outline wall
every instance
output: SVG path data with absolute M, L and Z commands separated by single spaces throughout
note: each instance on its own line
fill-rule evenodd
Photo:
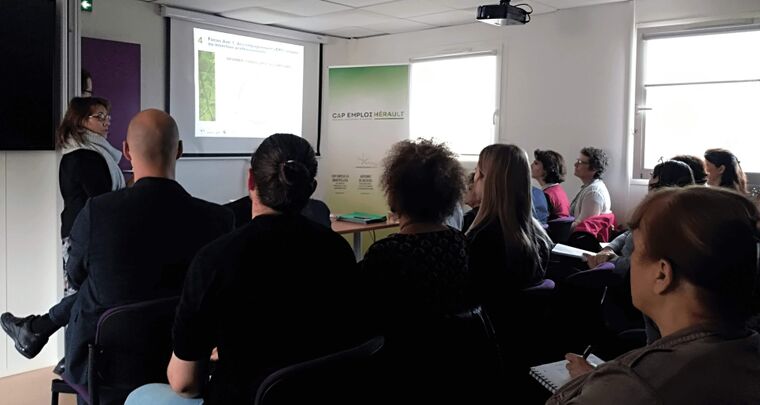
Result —
M 58 212 L 57 201 L 57 169 L 58 159 L 55 152 L 45 151 L 30 152 L 0 152 L 0 287 L 0 312 L 9 311 L 18 316 L 45 313 L 58 299 L 60 273 Z M 12 340 L 3 334 L 2 340 L 4 344 L 0 350 L 0 377 L 55 364 L 58 359 L 57 335 L 53 337 L 40 354 L 30 361 L 22 357 L 14 348 Z
M 760 0 L 666 0 L 636 0 L 636 23 L 670 22 L 676 20 L 713 20 L 754 17 L 760 16 Z
M 611 163 L 606 178 L 613 200 L 613 209 L 622 221 L 648 191 L 644 182 L 630 180 L 633 160 L 631 110 L 633 105 L 634 45 L 635 27 L 637 23 L 664 25 L 674 21 L 689 22 L 755 17 L 760 16 L 760 2 L 756 0 L 637 0 L 626 2 L 570 9 L 535 16 L 531 23 L 521 27 L 494 27 L 481 23 L 349 41 L 326 46 L 326 64 L 349 65 L 405 63 L 411 58 L 492 49 L 497 49 L 502 54 L 500 133 L 500 142 L 516 143 L 530 153 L 534 148 L 552 148 L 564 154 L 570 172 L 565 187 L 571 198 L 581 184 L 572 174 L 572 164 L 582 146 L 591 145 L 604 148 L 609 154 Z
M 533 21 L 525 26 L 500 28 L 481 23 L 351 41 L 346 64 L 376 64 L 408 62 L 410 58 L 450 53 L 494 49 L 501 53 L 501 84 L 500 141 L 519 145 L 530 153 L 537 148 L 555 149 L 564 155 L 570 169 L 581 147 L 591 145 L 604 148 L 610 155 L 610 168 L 606 175 L 616 213 L 624 216 L 628 210 L 628 177 L 626 172 L 628 75 L 631 56 L 634 12 L 632 3 L 627 2 L 599 6 L 571 9 L 533 17 Z M 570 197 L 575 194 L 581 183 L 570 174 L 565 186 Z

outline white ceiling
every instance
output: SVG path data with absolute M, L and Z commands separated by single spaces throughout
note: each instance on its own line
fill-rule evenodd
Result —
M 359 38 L 380 35 L 422 30 L 437 27 L 466 24 L 476 21 L 477 6 L 487 4 L 496 4 L 500 0 L 141 0 L 148 2 L 199 11 L 239 20 L 346 38 Z M 617 2 L 626 0 L 513 0 L 512 4 L 527 4 L 533 7 L 534 15 L 553 12 L 562 9 Z

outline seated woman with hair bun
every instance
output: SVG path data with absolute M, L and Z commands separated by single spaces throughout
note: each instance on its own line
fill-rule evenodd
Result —
M 635 242 L 630 271 L 633 304 L 656 323 L 663 337 L 644 347 L 631 351 L 595 368 L 578 355 L 567 354 L 568 368 L 573 379 L 556 392 L 546 404 L 684 404 L 697 405 L 720 404 L 760 404 L 760 335 L 747 327 L 746 322 L 760 311 L 760 240 L 758 208 L 747 198 L 733 191 L 719 188 L 688 187 L 666 189 L 650 194 L 635 211 L 630 224 Z
M 133 391 L 126 404 L 250 404 L 260 382 L 273 370 L 347 348 L 359 343 L 360 338 L 355 331 L 359 308 L 355 294 L 356 264 L 352 249 L 341 236 L 299 214 L 316 188 L 317 162 L 314 151 L 305 139 L 291 134 L 275 134 L 265 139 L 252 155 L 248 179 L 248 188 L 252 203 L 252 221 L 209 244 L 197 254 L 188 272 L 174 322 L 173 335 L 173 353 L 167 371 L 170 387 L 163 384 L 150 384 Z M 206 367 L 214 346 L 218 348 L 218 361 L 209 379 Z

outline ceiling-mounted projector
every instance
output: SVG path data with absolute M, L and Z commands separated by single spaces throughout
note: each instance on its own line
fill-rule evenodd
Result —
M 527 10 L 517 6 L 510 5 L 510 0 L 501 0 L 500 4 L 486 5 L 479 6 L 477 12 L 477 20 L 483 22 L 499 26 L 525 24 L 530 21 L 530 15 L 533 9 Z M 527 3 L 525 6 L 530 7 Z

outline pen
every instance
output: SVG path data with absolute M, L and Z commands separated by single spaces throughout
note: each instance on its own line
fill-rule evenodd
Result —
M 588 345 L 584 351 L 582 355 L 582 357 L 584 360 L 588 358 L 588 357 L 591 353 L 592 349 L 592 345 Z

